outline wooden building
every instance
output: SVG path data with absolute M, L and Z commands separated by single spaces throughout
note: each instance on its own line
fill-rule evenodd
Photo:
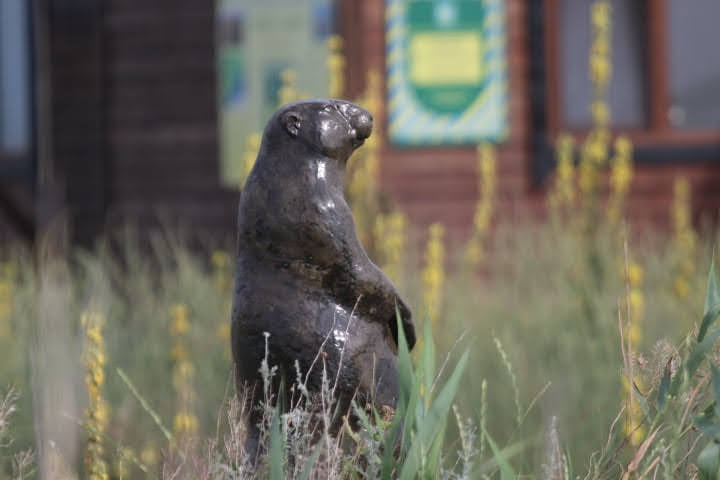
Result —
M 12 237 L 31 240 L 54 222 L 67 222 L 76 241 L 87 244 L 104 231 L 131 221 L 140 226 L 179 222 L 195 231 L 218 235 L 233 234 L 238 190 L 222 186 L 220 176 L 216 57 L 216 2 L 191 0 L 1 0 L 0 11 L 0 242 Z M 618 40 L 614 46 L 615 82 L 609 98 L 620 130 L 629 132 L 636 146 L 636 174 L 628 207 L 633 218 L 667 226 L 674 177 L 684 175 L 692 181 L 695 213 L 716 216 L 720 203 L 720 48 L 720 31 L 709 22 L 720 17 L 720 7 L 712 0 L 699 0 L 690 6 L 682 0 L 651 0 L 628 2 L 614 0 Z M 552 143 L 560 131 L 570 130 L 582 136 L 586 103 L 587 14 L 589 0 L 505 0 L 509 129 L 507 139 L 498 146 L 499 214 L 503 216 L 541 215 L 553 170 Z M 469 229 L 477 193 L 475 150 L 470 147 L 398 148 L 384 141 L 381 165 L 381 184 L 418 226 L 441 220 L 459 237 Z M 335 11 L 348 62 L 346 91 L 351 99 L 364 89 L 365 71 L 385 69 L 385 0 L 342 0 Z

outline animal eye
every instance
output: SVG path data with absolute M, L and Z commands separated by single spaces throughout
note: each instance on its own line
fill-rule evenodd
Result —
M 329 104 L 327 104 L 323 106 L 323 110 L 327 112 L 331 112 L 333 110 L 333 106 Z

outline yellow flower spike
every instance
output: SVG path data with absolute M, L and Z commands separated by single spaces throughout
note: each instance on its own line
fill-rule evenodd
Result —
M 635 262 L 631 262 L 628 267 L 627 278 L 630 286 L 636 288 L 641 286 L 643 282 L 644 276 L 644 270 L 642 266 Z
M 674 180 L 673 191 L 673 200 L 671 210 L 671 222 L 673 230 L 672 246 L 675 259 L 675 264 L 673 268 L 673 275 L 672 288 L 676 297 L 681 300 L 688 299 L 692 288 L 691 284 L 696 268 L 696 255 L 697 235 L 692 224 L 692 211 L 691 188 L 690 182 L 685 177 L 679 177 Z
M 378 248 L 382 262 L 382 269 L 388 276 L 392 280 L 397 283 L 401 281 L 404 266 L 406 250 L 406 220 L 404 215 L 399 212 L 394 212 L 387 215 L 378 215 L 375 222 L 374 229 L 374 234 L 375 244 Z
M 429 226 L 429 239 L 426 247 L 425 260 L 425 267 L 422 274 L 424 289 L 425 307 L 431 322 L 434 326 L 438 319 L 443 299 L 443 291 L 445 274 L 444 269 L 444 254 L 445 250 L 444 243 L 444 228 L 440 223 L 435 223 Z
M 107 466 L 103 457 L 104 449 L 103 445 L 102 434 L 105 430 L 110 416 L 110 408 L 102 396 L 102 388 L 104 384 L 104 370 L 105 358 L 102 328 L 104 324 L 104 316 L 95 312 L 84 312 L 81 316 L 81 323 L 85 329 L 85 337 L 84 360 L 86 368 L 86 382 L 88 393 L 88 406 L 85 416 L 86 425 L 89 431 L 87 447 L 85 457 L 85 467 L 87 477 L 93 479 L 108 479 Z
M 494 147 L 488 143 L 477 146 L 478 199 L 473 220 L 473 229 L 466 252 L 466 260 L 472 271 L 483 261 L 483 247 L 491 222 L 497 178 L 497 167 Z
M 633 176 L 632 157 L 632 145 L 626 137 L 621 136 L 616 139 L 615 146 L 615 155 L 612 162 L 612 168 L 610 181 L 611 189 L 610 197 L 608 203 L 608 219 L 613 223 L 617 223 L 622 215 L 622 208 Z
M 559 219 L 559 215 L 571 207 L 575 198 L 575 188 L 574 184 L 575 168 L 573 159 L 574 153 L 574 140 L 572 136 L 567 134 L 563 134 L 558 137 L 555 148 L 557 165 L 553 190 L 549 195 L 548 200 L 550 209 L 555 219 Z

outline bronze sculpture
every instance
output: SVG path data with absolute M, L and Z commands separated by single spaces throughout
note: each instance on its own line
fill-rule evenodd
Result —
M 238 385 L 257 385 L 261 381 L 258 369 L 265 355 L 265 333 L 269 334 L 269 364 L 278 366 L 286 379 L 286 388 L 296 377 L 294 364 L 297 360 L 302 372 L 307 372 L 321 348 L 328 378 L 337 380 L 337 399 L 345 412 L 353 395 L 363 405 L 373 399 L 376 405 L 394 407 L 397 395 L 397 306 L 410 349 L 415 343 L 415 334 L 410 311 L 387 276 L 371 262 L 357 237 L 351 211 L 343 195 L 345 168 L 348 158 L 371 134 L 373 120 L 368 112 L 354 104 L 338 100 L 311 100 L 289 104 L 278 110 L 266 125 L 258 157 L 241 195 L 238 218 L 237 271 L 232 318 L 232 347 Z M 318 393 L 322 380 L 322 365 L 317 364 L 308 376 L 307 390 Z

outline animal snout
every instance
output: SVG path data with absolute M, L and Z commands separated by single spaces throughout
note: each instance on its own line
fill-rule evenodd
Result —
M 342 113 L 349 121 L 351 126 L 355 129 L 358 140 L 363 140 L 367 138 L 371 135 L 373 123 L 372 115 L 367 111 L 358 106 L 351 103 L 347 103 L 343 102 L 338 105 L 338 107 Z
M 369 112 L 358 108 L 358 113 L 351 117 L 351 123 L 356 130 L 358 139 L 363 140 L 367 138 L 371 135 L 373 123 L 373 119 Z

